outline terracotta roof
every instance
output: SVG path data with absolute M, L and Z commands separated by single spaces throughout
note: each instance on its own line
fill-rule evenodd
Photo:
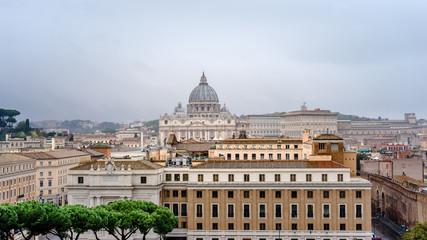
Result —
M 176 149 L 179 150 L 185 150 L 191 152 L 205 152 L 209 151 L 210 147 L 213 144 L 207 143 L 203 143 L 187 144 L 183 144 L 179 143 L 176 145 Z
M 322 134 L 314 138 L 314 140 L 342 140 L 344 139 L 340 137 L 333 134 Z
M 157 169 L 162 168 L 162 167 L 154 163 L 144 160 L 133 160 L 135 161 L 129 160 L 115 160 L 113 159 L 116 166 L 116 167 L 120 169 L 123 165 L 125 170 L 127 170 L 130 164 L 131 169 L 134 170 L 153 170 Z M 105 166 L 106 162 L 104 158 L 103 160 L 94 161 L 83 164 L 70 169 L 71 170 L 90 170 L 92 165 L 94 170 L 98 170 L 98 166 L 99 164 L 100 168 L 105 168 Z
M 19 153 L 20 155 L 35 159 L 54 159 L 56 158 L 52 156 L 47 154 L 46 152 L 32 152 L 30 153 Z
M 295 168 L 345 168 L 345 167 L 335 162 L 331 161 L 303 161 L 299 160 L 293 161 L 258 161 L 227 160 L 223 161 L 208 161 L 203 164 L 197 165 L 192 168 L 209 169 L 216 169 L 214 168 L 222 169 L 255 169 L 259 168 L 264 169 Z
M 218 142 L 217 144 L 261 144 L 278 144 L 294 142 L 302 143 L 302 139 L 281 139 L 275 138 L 277 139 L 228 139 Z
M 34 159 L 24 156 L 17 154 L 12 154 L 6 153 L 4 154 L 0 154 L 0 164 L 4 163 L 8 163 L 22 161 L 34 161 Z
M 97 151 L 95 150 L 89 149 L 84 150 L 92 156 L 96 156 L 94 157 L 99 156 L 103 156 L 106 154 Z
M 55 159 L 73 157 L 78 156 L 82 156 L 89 155 L 89 153 L 83 152 L 76 150 L 58 150 L 60 151 L 42 152 L 20 153 L 20 155 L 21 155 L 35 159 Z

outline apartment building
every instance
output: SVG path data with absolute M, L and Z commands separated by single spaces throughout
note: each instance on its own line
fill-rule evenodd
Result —
M 68 196 L 70 204 L 82 204 L 88 206 L 95 206 L 123 199 L 130 199 L 151 201 L 169 208 L 179 219 L 179 225 L 168 235 L 168 239 L 211 240 L 256 240 L 279 239 L 283 240 L 304 239 L 371 239 L 370 203 L 371 185 L 368 181 L 358 177 L 352 177 L 350 169 L 332 161 L 282 160 L 273 161 L 267 160 L 210 160 L 200 163 L 193 163 L 187 158 L 173 158 L 164 167 L 145 160 L 133 159 L 104 159 L 74 167 L 69 172 Z M 113 239 L 105 233 L 102 239 Z M 91 235 L 87 234 L 82 238 L 91 239 Z M 149 239 L 157 238 L 152 234 Z
M 92 156 L 88 153 L 75 150 L 59 150 L 61 151 L 38 152 L 20 153 L 21 156 L 24 156 L 35 160 L 36 174 L 36 190 L 37 200 L 44 202 L 51 202 L 60 205 L 67 203 L 67 191 L 66 187 L 68 180 L 67 178 L 69 169 L 76 166 L 80 163 L 90 162 Z
M 15 154 L 0 154 L 0 203 L 10 203 L 14 204 L 18 202 L 31 200 L 35 200 L 36 193 L 35 186 L 35 179 L 36 174 L 35 165 L 35 160 L 27 157 Z

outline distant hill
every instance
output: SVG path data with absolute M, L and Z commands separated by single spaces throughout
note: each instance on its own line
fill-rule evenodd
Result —
M 350 115 L 342 114 L 338 112 L 334 112 L 339 116 L 337 116 L 338 120 L 343 120 L 360 121 L 374 121 L 389 120 L 386 118 L 380 118 L 382 117 L 374 118 L 370 118 L 362 116 L 362 117 L 355 115 Z
M 155 130 L 153 131 L 158 132 L 159 128 L 159 120 L 157 119 L 153 120 L 145 122 L 144 121 L 144 126 L 147 127 L 148 130 Z

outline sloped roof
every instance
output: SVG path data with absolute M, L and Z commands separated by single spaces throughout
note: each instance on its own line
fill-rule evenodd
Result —
M 345 167 L 335 162 L 331 161 L 303 161 L 299 160 L 293 161 L 249 161 L 235 160 L 237 161 L 231 160 L 225 160 L 223 161 L 208 161 L 199 165 L 193 167 L 193 168 L 206 169 L 257 169 L 257 168 L 262 169 L 268 169 L 291 168 L 300 168 L 298 169 L 305 168 L 345 168 Z
M 314 140 L 342 140 L 344 139 L 336 135 L 332 134 L 320 134 L 320 135 L 314 138 Z
M 5 154 L 0 154 L 0 164 L 5 163 L 17 162 L 22 161 L 34 161 L 34 159 L 24 156 L 17 154 L 3 153 Z
M 42 152 L 20 153 L 20 155 L 35 159 L 56 159 L 81 156 L 89 155 L 89 153 L 76 150 L 58 150 L 60 151 Z
M 158 165 L 149 161 L 143 160 L 133 160 L 135 161 L 130 160 L 124 161 L 120 160 L 116 160 L 115 162 L 114 160 L 115 165 L 120 169 L 123 166 L 126 171 L 130 165 L 132 170 L 153 170 L 161 168 L 162 167 Z M 99 161 L 94 161 L 83 164 L 70 169 L 71 170 L 90 170 L 92 165 L 94 170 L 98 170 L 98 166 L 101 168 L 105 168 L 106 161 L 104 160 L 97 160 Z
M 293 143 L 302 143 L 302 139 L 281 139 L 277 138 L 275 139 L 227 139 L 219 142 L 216 144 L 274 144 Z

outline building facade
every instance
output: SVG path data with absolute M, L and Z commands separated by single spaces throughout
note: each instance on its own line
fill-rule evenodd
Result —
M 0 154 L 0 203 L 9 203 L 13 204 L 24 201 L 32 200 L 36 200 L 36 194 L 35 183 L 36 179 L 35 160 L 27 157 L 14 154 Z
M 253 115 L 249 115 L 246 117 L 249 127 L 249 132 L 248 132 L 250 137 L 259 138 L 266 138 L 277 137 L 281 135 L 281 116 L 284 114 L 277 113 L 273 113 L 275 114 Z
M 243 120 L 230 113 L 226 106 L 221 107 L 217 94 L 213 88 L 208 85 L 207 79 L 203 72 L 199 85 L 191 91 L 186 113 L 180 102 L 175 109 L 173 114 L 165 114 L 159 117 L 159 133 L 160 143 L 162 146 L 166 146 L 167 139 L 172 132 L 176 136 L 178 141 L 193 139 L 204 141 L 213 141 L 226 139 L 239 134 L 239 129 L 246 127 L 242 124 Z
M 196 164 L 190 162 L 182 161 L 162 167 L 146 160 L 118 159 L 108 159 L 82 165 L 69 170 L 69 196 L 70 204 L 82 204 L 88 206 L 95 206 L 121 199 L 130 199 L 151 201 L 169 208 L 179 219 L 179 225 L 168 235 L 168 239 L 211 240 L 250 240 L 279 239 L 283 240 L 304 239 L 371 239 L 370 203 L 371 183 L 358 177 L 351 177 L 349 169 L 331 161 L 236 161 L 230 160 L 216 161 L 212 160 Z M 82 237 L 89 240 L 93 236 L 89 234 Z M 109 236 L 104 234 L 102 239 L 113 239 Z
M 67 178 L 69 169 L 76 166 L 80 163 L 90 162 L 92 156 L 88 153 L 75 150 L 62 150 L 60 151 L 39 152 L 23 153 L 19 153 L 21 155 L 35 160 L 36 174 L 36 192 L 37 200 L 44 202 L 51 202 L 60 205 L 67 203 L 67 188 L 68 180 Z

